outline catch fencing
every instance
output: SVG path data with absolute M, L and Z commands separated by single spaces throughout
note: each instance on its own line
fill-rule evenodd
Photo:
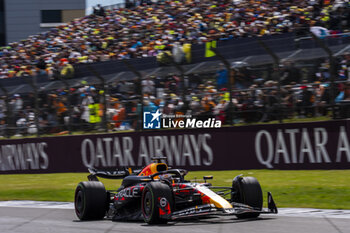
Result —
M 350 116 L 347 102 L 334 102 L 341 83 L 347 82 L 347 78 L 340 77 L 337 72 L 340 60 L 350 49 L 349 34 L 334 35 L 321 39 L 313 36 L 297 37 L 292 33 L 258 38 L 257 37 L 218 41 L 218 47 L 212 49 L 216 56 L 205 57 L 205 45 L 192 45 L 192 64 L 174 64 L 160 67 L 155 58 L 145 58 L 111 61 L 89 64 L 79 64 L 75 66 L 76 78 L 67 80 L 62 79 L 50 80 L 46 75 L 0 80 L 0 111 L 0 136 L 9 138 L 16 136 L 35 135 L 39 136 L 58 133 L 71 133 L 85 131 L 138 130 L 142 130 L 144 104 L 151 101 L 142 90 L 142 81 L 150 77 L 160 77 L 163 82 L 169 81 L 172 77 L 176 77 L 176 90 L 162 87 L 156 89 L 151 95 L 161 99 L 164 92 L 168 97 L 174 94 L 184 103 L 181 113 L 192 112 L 191 100 L 215 99 L 218 103 L 226 94 L 228 105 L 221 113 L 223 124 L 228 126 L 243 123 L 250 123 L 274 121 L 282 122 L 289 118 L 323 116 L 327 118 L 346 118 Z M 83 120 L 82 115 L 92 109 L 82 103 L 84 98 L 77 90 L 89 87 L 93 88 L 95 101 L 100 106 L 94 110 L 98 112 L 98 121 L 92 122 L 88 119 Z M 326 100 L 319 98 L 310 103 L 304 104 L 299 97 L 299 89 L 306 87 L 310 89 L 323 86 L 328 96 Z M 299 70 L 298 78 L 300 82 L 288 85 L 284 81 L 285 62 L 293 63 L 293 67 Z M 224 64 L 229 74 L 229 81 L 226 85 L 226 90 L 217 87 L 216 76 L 220 62 Z M 218 113 L 202 111 L 199 117 L 220 117 Z M 114 88 L 124 80 L 126 89 L 123 94 Z M 313 82 L 317 79 L 316 72 L 324 76 L 321 84 Z M 207 91 L 208 81 L 211 81 L 216 92 Z M 122 104 L 126 116 L 118 117 L 120 106 Z M 18 104 L 16 94 L 20 95 L 24 104 Z M 269 80 L 274 81 L 274 85 L 261 85 Z M 285 101 L 288 94 L 293 97 L 294 101 Z M 205 87 L 195 92 L 201 84 Z M 260 99 L 264 99 L 263 104 L 259 104 Z M 322 68 L 323 63 L 328 63 Z

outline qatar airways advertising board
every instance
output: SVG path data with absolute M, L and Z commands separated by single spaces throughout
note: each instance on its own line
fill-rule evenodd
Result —
M 260 125 L 236 127 L 211 128 L 151 131 L 92 135 L 68 136 L 11 140 L 0 140 L 0 174 L 19 173 L 85 172 L 89 167 L 112 169 L 123 167 L 141 167 L 151 162 L 151 156 L 165 156 L 169 166 L 184 168 L 190 170 L 224 170 L 247 169 L 350 169 L 350 163 L 349 120 L 292 124 Z

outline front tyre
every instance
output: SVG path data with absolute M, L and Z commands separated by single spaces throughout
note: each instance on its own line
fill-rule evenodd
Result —
M 87 181 L 83 182 L 80 182 L 77 187 L 75 193 L 75 199 L 74 203 L 75 207 L 75 212 L 77 216 L 80 220 L 99 220 L 103 219 L 106 214 L 108 203 L 107 193 L 104 186 L 101 182 L 95 181 Z
M 260 185 L 257 179 L 253 177 L 241 177 L 243 178 L 234 179 L 232 186 L 232 193 L 231 200 L 234 202 L 242 203 L 250 206 L 257 210 L 261 211 L 262 209 L 263 203 L 263 199 L 262 190 Z M 258 217 L 261 213 L 245 213 L 237 215 L 237 217 L 242 219 L 247 218 L 254 218 Z
M 149 182 L 145 187 L 142 194 L 142 198 L 141 205 L 143 217 L 145 222 L 149 224 L 163 224 L 167 223 L 168 219 L 170 218 L 173 207 L 174 202 L 173 193 L 170 187 L 164 183 L 158 182 Z

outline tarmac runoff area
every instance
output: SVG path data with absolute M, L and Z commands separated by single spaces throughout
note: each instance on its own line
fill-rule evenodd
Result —
M 241 233 L 248 232 L 252 233 L 256 232 L 263 233 L 306 233 L 310 232 L 315 233 L 350 233 L 350 210 L 326 210 L 302 208 L 279 208 L 279 214 L 275 215 L 262 215 L 259 218 L 250 220 L 239 220 L 233 216 L 177 222 L 170 222 L 166 225 L 149 226 L 143 222 L 113 222 L 109 220 L 83 222 L 79 221 L 75 215 L 73 203 L 67 202 L 48 202 L 26 201 L 4 201 L 0 203 L 0 233 L 18 232 L 22 233 L 64 233 L 76 232 L 79 233 L 86 232 L 90 233 L 109 232 L 138 233 L 142 232 L 161 231 L 172 233 L 185 232 L 191 233 L 194 232 L 206 233 L 237 232 Z

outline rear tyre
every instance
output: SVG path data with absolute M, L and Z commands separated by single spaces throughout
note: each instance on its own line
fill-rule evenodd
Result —
M 149 182 L 145 187 L 142 194 L 142 198 L 141 205 L 143 217 L 145 222 L 149 224 L 164 224 L 168 222 L 168 219 L 160 217 L 163 215 L 169 215 L 173 209 L 174 202 L 173 193 L 170 187 L 164 183 L 158 182 Z
M 108 203 L 107 193 L 104 186 L 101 182 L 95 181 L 88 181 L 84 182 L 80 182 L 77 187 L 75 193 L 75 202 L 74 200 L 75 208 L 75 212 L 77 216 L 80 220 L 99 220 L 103 219 L 106 214 Z
M 231 200 L 234 202 L 242 203 L 250 206 L 258 210 L 262 210 L 263 203 L 263 199 L 262 190 L 260 185 L 257 179 L 253 177 L 244 177 L 237 180 L 234 180 L 232 185 L 233 191 L 231 196 Z M 258 217 L 261 213 L 245 213 L 237 215 L 237 217 L 242 219 L 249 218 L 254 218 Z

